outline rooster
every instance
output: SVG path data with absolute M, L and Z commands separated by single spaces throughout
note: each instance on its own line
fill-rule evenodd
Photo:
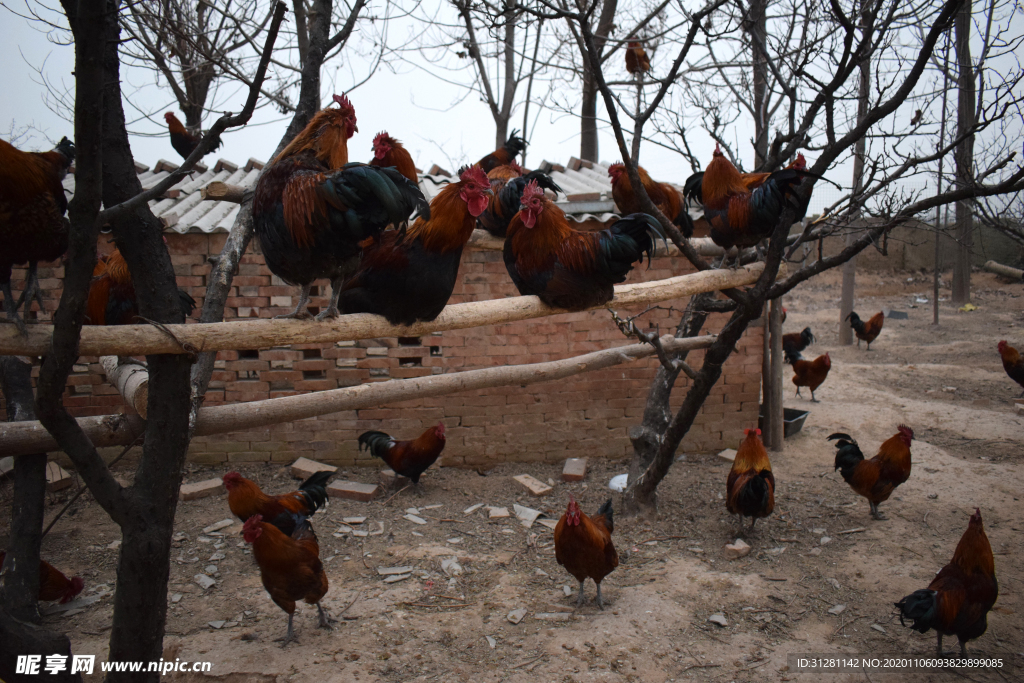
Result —
M 629 40 L 625 54 L 626 71 L 639 79 L 639 75 L 650 71 L 651 67 L 650 61 L 645 51 L 638 40 Z
M 688 238 L 693 235 L 693 224 L 679 191 L 667 183 L 661 183 L 653 180 L 641 166 L 636 167 L 643 186 L 651 200 L 666 217 Z M 640 203 L 633 191 L 630 180 L 623 163 L 619 162 L 609 166 L 608 173 L 611 179 L 613 199 L 619 210 L 629 214 L 641 211 Z
M 511 164 L 497 167 L 487 174 L 493 194 L 489 199 L 487 208 L 478 218 L 479 227 L 483 228 L 496 237 L 505 238 L 510 221 L 520 209 L 522 196 L 527 185 L 535 179 L 541 188 L 560 194 L 563 190 L 546 174 L 540 171 L 525 172 L 517 163 L 513 162 Z
M 282 513 L 271 523 L 265 522 L 262 515 L 256 514 L 249 518 L 243 526 L 243 539 L 253 545 L 253 556 L 260 568 L 262 584 L 274 602 L 288 614 L 288 627 L 286 635 L 282 639 L 284 645 L 296 640 L 293 629 L 293 623 L 296 601 L 301 600 L 317 606 L 319 618 L 319 627 L 331 629 L 331 619 L 319 603 L 330 587 L 319 556 L 318 540 L 304 514 Z
M 109 255 L 100 258 L 95 266 L 86 305 L 85 325 L 126 325 L 135 323 L 138 315 L 138 307 L 133 282 L 126 262 L 119 250 L 115 248 Z M 196 305 L 195 300 L 184 290 L 178 289 L 179 301 L 185 319 L 192 315 Z
M 800 387 L 805 386 L 809 387 L 811 392 L 811 402 L 819 402 L 814 395 L 815 390 L 825 381 L 830 370 L 831 365 L 830 354 L 826 353 L 810 361 L 799 358 L 792 360 L 792 365 L 795 373 L 792 381 L 796 387 L 796 396 L 801 396 Z
M 867 341 L 867 350 L 870 350 L 870 345 L 878 336 L 884 324 L 884 313 L 880 312 L 872 316 L 865 324 L 855 312 L 851 312 L 847 317 L 853 329 L 858 340 L 857 344 L 859 349 L 861 340 Z
M 760 437 L 761 429 L 747 429 L 745 439 L 737 450 L 733 465 L 727 479 L 727 492 L 726 505 L 729 512 L 740 516 L 741 526 L 744 515 L 751 517 L 750 531 L 752 531 L 757 519 L 769 516 L 774 508 L 774 497 L 775 481 L 768 455 Z
M 805 170 L 793 167 L 767 174 L 741 174 L 716 145 L 713 159 L 704 172 L 692 175 L 683 186 L 687 198 L 703 205 L 705 216 L 710 226 L 710 234 L 714 242 L 725 249 L 733 247 L 751 247 L 772 234 L 784 210 L 790 206 L 799 210 L 802 201 L 792 190 L 807 177 L 813 177 Z
M 800 333 L 792 333 L 784 334 L 782 338 L 782 349 L 787 362 L 792 364 L 797 360 L 801 359 L 801 352 L 816 341 L 816 340 L 809 327 L 805 327 Z M 783 309 L 784 314 L 786 309 Z
M 187 159 L 195 148 L 201 142 L 201 137 L 197 137 L 189 133 L 185 127 L 175 115 L 171 112 L 166 112 L 164 116 L 167 125 L 172 146 L 179 154 L 183 159 Z M 222 141 L 218 135 L 214 145 L 207 153 L 215 151 L 222 146 Z
M 326 485 L 334 473 L 330 471 L 315 472 L 301 484 L 298 490 L 275 496 L 264 493 L 256 483 L 244 477 L 237 472 L 233 471 L 222 476 L 223 483 L 228 492 L 228 502 L 231 512 L 243 522 L 258 513 L 267 519 L 275 519 L 282 513 L 297 513 L 310 517 L 327 503 L 328 496 Z
M 405 177 L 414 183 L 418 183 L 418 176 L 415 165 L 410 154 L 404 147 L 401 142 L 390 136 L 385 130 L 374 137 L 372 144 L 374 158 L 369 162 L 371 166 L 382 167 L 394 167 Z
M 378 431 L 366 431 L 358 437 L 359 451 L 367 450 L 375 457 L 380 458 L 398 475 L 409 478 L 417 486 L 420 477 L 438 458 L 446 445 L 445 426 L 440 421 L 436 426 L 428 429 L 415 439 L 407 441 L 397 441 L 388 434 Z
M 872 517 L 878 520 L 887 519 L 879 513 L 878 505 L 889 498 L 894 490 L 909 478 L 911 471 L 911 453 L 910 449 L 914 434 L 912 429 L 901 423 L 896 434 L 881 444 L 878 454 L 869 460 L 865 459 L 856 441 L 846 433 L 835 433 L 829 436 L 827 440 L 836 441 L 835 469 L 840 471 L 843 478 L 854 491 L 868 500 Z
M 998 598 L 998 584 L 994 571 L 994 559 L 991 547 L 983 527 L 980 509 L 976 508 L 970 518 L 968 528 L 963 534 L 955 550 L 951 562 L 941 569 L 926 589 L 917 590 L 894 605 L 899 609 L 901 625 L 906 625 L 904 619 L 912 619 L 911 629 L 923 633 L 934 628 L 937 634 L 936 657 L 942 657 L 942 635 L 957 635 L 962 658 L 967 655 L 967 642 L 983 635 L 987 629 L 987 615 Z
M 608 499 L 598 510 L 595 516 L 589 517 L 581 511 L 572 494 L 566 511 L 559 520 L 554 531 L 554 542 L 556 559 L 579 583 L 579 592 L 576 604 L 580 607 L 584 601 L 584 583 L 587 578 L 594 579 L 597 589 L 596 602 L 602 610 L 604 605 L 601 593 L 601 581 L 618 566 L 618 556 L 611 539 L 614 526 L 612 500 Z
M 489 191 L 489 181 L 478 165 L 460 171 L 460 181 L 446 185 L 431 202 L 427 217 L 419 217 L 404 235 L 397 231 L 388 231 L 378 244 L 364 243 L 364 255 L 356 271 L 342 288 L 339 304 L 344 313 L 366 312 L 382 315 L 393 325 L 410 325 L 419 320 L 433 321 L 445 307 L 455 287 L 462 252 L 474 229 L 477 217 L 486 209 Z
M 1002 363 L 1006 374 L 1024 389 L 1024 364 L 1018 351 L 1004 340 L 997 343 L 997 349 L 1001 357 Z M 1023 391 L 1020 397 L 1024 397 Z
M 84 589 L 84 582 L 82 578 L 75 576 L 69 579 L 61 572 L 44 560 L 40 560 L 40 586 L 38 600 L 43 601 L 59 601 L 60 604 L 64 604 L 74 599 Z M 2 569 L 6 555 L 5 551 L 0 551 L 0 569 Z
M 524 295 L 536 295 L 548 306 L 570 310 L 585 310 L 611 300 L 614 295 L 614 284 L 623 282 L 636 261 L 642 262 L 644 253 L 650 258 L 654 248 L 653 236 L 664 238 L 660 224 L 651 216 L 640 213 L 629 215 L 613 224 L 611 228 L 598 232 L 579 232 L 569 226 L 562 210 L 549 200 L 534 180 L 524 190 L 520 210 L 510 223 L 503 252 L 506 267 L 519 292 Z
M 483 169 L 484 173 L 488 173 L 496 167 L 509 164 L 515 160 L 515 157 L 525 150 L 526 146 L 525 140 L 517 135 L 518 130 L 514 129 L 503 146 L 495 151 L 485 156 L 476 163 Z
M 25 334 L 25 325 L 17 310 L 24 301 L 26 317 L 34 299 L 43 311 L 43 302 L 37 275 L 38 262 L 58 260 L 68 249 L 70 224 L 64 216 L 68 204 L 62 183 L 75 157 L 75 146 L 65 136 L 51 152 L 33 153 L 20 151 L 7 142 L 0 139 L 0 245 L 0 289 L 3 293 L 7 320 L 16 324 L 21 333 Z M 25 290 L 16 303 L 11 290 L 12 266 L 28 262 L 28 269 Z
M 418 186 L 391 167 L 383 168 L 348 162 L 348 140 L 357 130 L 355 111 L 347 97 L 334 95 L 339 107 L 322 109 L 278 156 L 257 182 L 253 204 L 253 222 L 268 268 L 286 282 L 302 285 L 300 299 L 294 311 L 278 318 L 308 318 L 307 304 L 312 283 L 319 278 L 331 279 L 332 295 L 329 306 L 316 319 L 322 320 L 339 315 L 337 303 L 342 284 L 358 267 L 364 239 L 379 240 L 382 232 L 389 224 L 402 225 L 417 207 L 426 214 L 429 210 Z

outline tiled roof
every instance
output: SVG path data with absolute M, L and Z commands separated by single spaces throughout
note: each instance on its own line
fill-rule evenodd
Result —
M 264 162 L 252 158 L 242 167 L 221 158 L 212 168 L 199 164 L 191 175 L 175 185 L 160 199 L 150 201 L 150 209 L 164 224 L 166 229 L 180 233 L 197 232 L 229 232 L 239 211 L 239 204 L 225 201 L 202 200 L 200 190 L 210 183 L 216 181 L 248 188 L 254 185 Z M 567 167 L 544 162 L 539 168 L 549 174 L 566 194 L 557 196 L 556 203 L 573 219 L 580 222 L 595 220 L 605 223 L 617 217 L 617 209 L 611 196 L 611 185 L 606 165 L 571 159 Z M 143 188 L 147 189 L 158 183 L 178 166 L 174 163 L 161 159 L 153 169 L 138 163 L 136 165 Z M 452 181 L 450 176 L 423 174 L 420 178 L 420 188 L 428 202 L 437 195 L 441 188 Z M 68 173 L 63 185 L 70 195 L 74 194 L 75 181 L 73 173 Z M 696 219 L 702 214 L 698 211 L 690 214 Z

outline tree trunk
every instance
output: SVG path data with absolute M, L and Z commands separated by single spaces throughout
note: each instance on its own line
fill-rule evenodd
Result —
M 753 98 L 755 133 L 754 145 L 755 159 L 754 167 L 760 170 L 767 157 L 770 123 L 768 119 L 767 85 L 768 75 L 768 63 L 764 52 L 767 27 L 766 18 L 767 0 L 750 0 L 747 16 L 748 26 L 747 30 L 752 49 L 753 91 Z
M 39 683 L 39 681 L 52 681 L 62 683 L 82 683 L 81 673 L 70 674 L 70 666 L 72 654 L 69 640 L 66 635 L 55 633 L 35 624 L 17 619 L 0 604 L 0 680 L 10 683 Z M 39 671 L 36 675 L 16 674 L 17 659 L 18 655 L 39 655 L 41 659 Z M 48 655 L 62 655 L 67 657 L 68 666 L 66 670 L 57 674 L 46 674 L 44 668 Z
M 37 605 L 40 586 L 39 568 L 45 496 L 47 455 L 42 453 L 20 457 L 15 460 L 11 528 L 6 558 L 0 571 L 0 600 L 9 615 L 23 621 L 38 623 L 40 619 Z M 8 422 L 36 420 L 30 365 L 13 356 L 2 356 L 0 360 L 0 379 L 7 408 Z
M 763 440 L 766 444 L 770 442 L 771 428 L 771 420 L 770 420 L 772 401 L 774 397 L 771 366 L 770 323 L 770 312 L 766 306 L 762 314 L 763 339 L 762 344 L 761 391 L 761 401 L 759 409 L 759 415 L 764 416 L 759 420 L 763 426 Z
M 771 450 L 781 452 L 784 448 L 784 417 L 783 380 L 782 323 L 782 299 L 773 299 L 771 303 L 771 309 L 768 328 L 770 332 L 771 362 L 771 412 L 766 411 L 765 424 L 770 423 L 770 441 L 766 442 Z
M 131 360 L 121 363 L 117 356 L 104 356 L 100 360 L 108 381 L 124 399 L 126 403 L 136 410 L 140 417 L 146 420 L 148 401 L 148 370 L 144 364 Z
M 598 88 L 589 60 L 583 58 L 583 78 L 581 100 L 581 139 L 580 158 L 586 161 L 599 162 L 599 150 L 597 116 Z M 594 43 L 598 53 L 598 58 L 602 55 L 604 46 L 613 27 L 613 22 L 617 6 L 617 0 L 604 0 L 597 27 L 594 33 Z
M 958 102 L 957 135 L 964 138 L 957 146 L 954 153 L 957 189 L 974 186 L 973 158 L 974 148 L 974 134 L 970 133 L 976 122 L 976 84 L 970 46 L 972 3 L 968 0 L 962 6 L 955 20 L 955 48 L 958 66 Z M 952 283 L 952 301 L 958 304 L 969 303 L 971 296 L 970 276 L 973 241 L 973 208 L 971 199 L 956 202 L 956 247 Z
M 847 319 L 854 308 L 856 268 L 856 256 L 843 264 L 839 330 L 839 343 L 844 346 L 853 344 L 853 331 Z M 862 121 L 869 109 L 871 70 L 870 57 L 866 57 L 860 66 L 860 74 L 858 100 L 858 124 Z M 855 144 L 852 197 L 856 201 L 863 190 L 866 146 L 866 139 L 862 136 Z M 851 229 L 847 234 L 846 245 L 850 245 L 856 240 Z M 854 214 L 855 218 L 861 213 L 858 209 Z M 867 4 L 865 0 L 863 6 Z

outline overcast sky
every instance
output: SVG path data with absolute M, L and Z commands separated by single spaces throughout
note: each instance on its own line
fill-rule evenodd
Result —
M 357 113 L 359 131 L 349 142 L 351 160 L 369 160 L 373 136 L 383 129 L 404 142 L 419 168 L 426 170 L 434 163 L 453 171 L 453 163 L 477 159 L 494 149 L 494 123 L 484 102 L 475 95 L 463 97 L 464 91 L 406 66 L 396 73 L 380 68 L 370 81 L 350 94 Z M 54 142 L 64 135 L 73 137 L 73 125 L 47 107 L 47 89 L 36 70 L 42 67 L 48 80 L 59 87 L 73 84 L 74 47 L 55 45 L 32 23 L 0 8 L 0 60 L 5 65 L 2 78 L 5 96 L 0 99 L 0 136 L 7 138 L 12 122 L 15 130 L 31 124 L 41 131 L 27 146 L 34 149 L 49 148 L 43 136 Z M 133 87 L 153 83 L 152 74 L 137 68 L 123 71 L 127 118 L 140 117 L 140 111 L 155 112 L 155 118 L 130 124 L 131 131 L 149 135 L 132 135 L 131 143 L 135 159 L 152 167 L 161 157 L 178 164 L 180 158 L 170 145 L 161 112 L 174 111 L 183 119 L 170 92 L 150 86 L 128 96 Z M 278 111 L 269 107 L 258 110 L 247 128 L 227 132 L 222 149 L 207 157 L 208 161 L 221 157 L 241 164 L 251 157 L 267 161 L 288 123 Z M 528 166 L 535 166 L 543 159 L 563 164 L 579 153 L 579 122 L 575 117 L 542 112 L 535 131 L 529 132 Z M 654 177 L 681 183 L 692 171 L 677 154 L 649 145 L 643 149 L 641 162 Z M 605 129 L 600 138 L 601 161 L 617 161 L 617 151 L 609 129 Z M 341 91 L 354 81 L 350 74 L 325 70 L 325 99 L 329 99 L 328 85 L 333 79 Z M 224 106 L 237 112 L 244 102 L 244 91 L 225 98 Z M 518 115 L 511 127 L 521 128 L 522 116 Z M 709 141 L 706 152 L 709 160 L 712 147 Z M 212 126 L 212 116 L 203 123 Z

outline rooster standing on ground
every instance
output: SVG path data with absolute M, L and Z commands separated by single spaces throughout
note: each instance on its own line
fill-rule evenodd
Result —
M 17 310 L 24 301 L 26 319 L 34 299 L 43 311 L 43 302 L 37 275 L 38 261 L 56 261 L 67 251 L 70 225 L 65 216 L 68 204 L 62 183 L 75 157 L 75 145 L 65 137 L 51 152 L 31 153 L 21 151 L 0 139 L 0 245 L 0 289 L 3 293 L 7 321 L 15 323 L 24 335 L 24 323 Z M 28 262 L 28 268 L 25 290 L 16 303 L 11 288 L 12 266 Z
M 243 526 L 243 539 L 253 546 L 253 556 L 260 568 L 262 584 L 274 602 L 288 614 L 288 627 L 286 635 L 282 639 L 284 646 L 296 639 L 293 629 L 293 623 L 296 601 L 301 600 L 318 607 L 319 627 L 330 629 L 331 618 L 319 603 L 330 587 L 320 559 L 318 540 L 304 514 L 282 513 L 271 523 L 265 522 L 260 514 L 250 517 Z
M 166 122 L 168 126 L 168 130 L 172 146 L 179 154 L 183 159 L 187 159 L 202 139 L 191 134 L 172 112 L 166 112 L 164 116 Z M 214 146 L 206 153 L 211 153 L 222 146 L 222 141 L 218 135 Z
M 769 516 L 774 508 L 774 498 L 775 480 L 768 455 L 760 437 L 761 429 L 745 429 L 746 437 L 738 449 L 731 469 L 727 479 L 727 490 L 726 505 L 729 512 L 740 516 L 741 528 L 743 516 L 751 517 L 750 531 L 752 532 L 757 519 Z
M 393 168 L 380 168 L 364 164 L 348 163 L 348 140 L 357 130 L 354 108 L 347 97 L 335 95 L 334 99 L 340 107 L 321 110 L 278 156 L 260 178 L 255 190 L 253 205 L 253 223 L 269 270 L 287 282 L 302 285 L 300 300 L 293 313 L 277 317 L 308 318 L 307 307 L 311 285 L 316 279 L 331 279 L 332 293 L 330 304 L 316 319 L 321 320 L 339 315 L 337 304 L 342 285 L 358 266 L 364 239 L 380 240 L 382 231 L 390 224 L 402 225 L 416 208 L 429 212 L 418 186 Z
M 516 156 L 523 152 L 526 148 L 526 144 L 525 140 L 517 135 L 518 130 L 514 129 L 507 140 L 502 147 L 487 155 L 480 159 L 477 163 L 483 170 L 485 174 L 499 166 L 507 165 L 513 162 Z
M 861 340 L 867 341 L 867 350 L 870 350 L 870 345 L 878 336 L 883 327 L 884 321 L 884 313 L 880 312 L 871 317 L 865 324 L 855 312 L 852 312 L 846 317 L 854 331 L 857 338 L 857 346 L 860 347 Z
M 521 295 L 536 295 L 548 306 L 570 310 L 584 310 L 608 302 L 614 295 L 614 285 L 625 280 L 634 262 L 642 261 L 644 253 L 650 258 L 655 247 L 652 237 L 664 239 L 660 224 L 651 216 L 640 213 L 627 216 L 613 224 L 611 228 L 598 232 L 579 232 L 569 226 L 562 210 L 549 200 L 534 180 L 524 191 L 519 212 L 510 223 L 504 248 L 504 261 L 511 278 Z
M 223 475 L 222 480 L 228 492 L 228 501 L 231 512 L 243 522 L 258 513 L 267 519 L 275 519 L 282 513 L 296 513 L 311 517 L 328 502 L 326 484 L 333 475 L 334 471 L 320 471 L 313 474 L 302 483 L 297 491 L 274 496 L 264 493 L 256 483 L 244 477 L 237 472 L 233 471 Z
M 997 349 L 1001 357 L 1004 370 L 1009 377 L 1024 388 L 1024 363 L 1018 351 L 1004 340 L 997 343 Z M 1023 391 L 1020 397 L 1024 397 Z
M 751 247 L 772 234 L 784 210 L 792 205 L 798 211 L 803 202 L 792 190 L 810 175 L 805 169 L 791 167 L 768 174 L 741 174 L 716 145 L 713 159 L 704 172 L 692 175 L 685 183 L 684 190 L 686 197 L 702 204 L 713 241 L 725 249 L 733 247 Z
M 342 288 L 339 306 L 346 313 L 372 313 L 383 316 L 393 325 L 410 325 L 417 321 L 432 321 L 441 313 L 454 291 L 462 252 L 475 227 L 477 217 L 486 209 L 490 183 L 478 165 L 461 170 L 458 182 L 447 184 L 431 202 L 427 217 L 419 217 L 404 235 L 396 231 L 388 231 L 377 244 L 364 242 L 365 251 L 357 270 Z
M 406 441 L 397 441 L 389 435 L 380 431 L 366 431 L 358 437 L 359 451 L 368 450 L 373 456 L 381 459 L 398 475 L 409 478 L 417 486 L 420 477 L 438 458 L 446 445 L 445 426 L 440 421 L 436 426 L 428 429 L 415 439 Z
M 887 519 L 879 512 L 878 505 L 889 498 L 894 490 L 909 478 L 912 466 L 910 449 L 914 434 L 912 429 L 901 423 L 896 434 L 881 444 L 878 454 L 869 460 L 865 458 L 857 443 L 850 435 L 843 433 L 835 433 L 829 436 L 827 440 L 836 441 L 835 469 L 840 471 L 843 478 L 856 493 L 868 499 L 872 517 L 878 520 Z
M 418 176 L 415 165 L 410 154 L 404 147 L 401 142 L 390 136 L 385 130 L 374 137 L 372 144 L 374 158 L 368 163 L 372 166 L 381 167 L 394 167 L 405 177 L 414 183 L 418 183 Z
M 923 633 L 934 628 L 937 634 L 936 657 L 942 657 L 942 640 L 944 635 L 955 635 L 959 640 L 961 657 L 967 656 L 967 641 L 979 638 L 987 629 L 987 615 L 998 598 L 998 584 L 994 572 L 994 556 L 982 523 L 980 509 L 976 508 L 970 518 L 968 527 L 960 539 L 951 562 L 941 569 L 926 589 L 919 589 L 894 605 L 899 609 L 901 624 L 906 625 L 904 619 L 912 619 L 911 629 Z
M 591 518 L 581 511 L 571 493 L 566 511 L 559 520 L 554 531 L 554 542 L 556 559 L 579 583 L 578 607 L 584 603 L 584 583 L 587 578 L 594 579 L 597 589 L 596 602 L 602 610 L 604 605 L 601 593 L 601 581 L 618 566 L 618 556 L 611 538 L 614 526 L 612 500 L 608 499 Z
M 652 202 L 681 232 L 685 237 L 690 238 L 693 234 L 693 224 L 679 191 L 667 183 L 661 183 L 653 180 L 643 167 L 637 166 L 637 171 L 643 186 Z M 641 212 L 640 203 L 634 192 L 624 164 L 620 162 L 610 165 L 608 171 L 612 184 L 613 199 L 619 210 L 628 214 Z
M 562 190 L 548 175 L 540 171 L 525 172 L 517 163 L 513 162 L 508 165 L 497 167 L 487 174 L 493 194 L 489 199 L 487 208 L 478 218 L 478 225 L 494 236 L 502 238 L 506 237 L 508 226 L 515 214 L 520 210 L 522 196 L 528 184 L 536 180 L 540 187 L 559 194 Z

